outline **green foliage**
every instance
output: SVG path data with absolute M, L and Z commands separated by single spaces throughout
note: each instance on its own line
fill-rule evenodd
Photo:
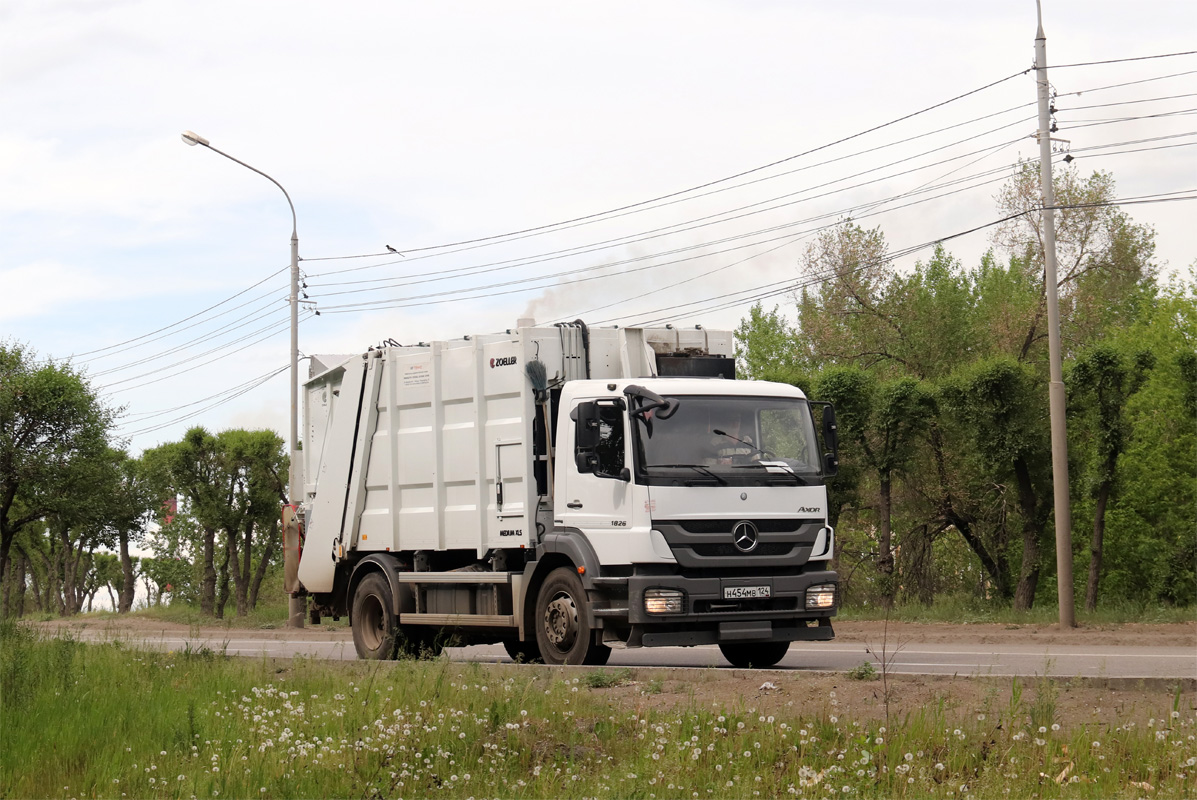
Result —
M 803 386 L 805 378 L 795 333 L 791 325 L 776 307 L 767 313 L 758 302 L 751 308 L 747 319 L 742 320 L 735 333 L 735 351 L 737 374 L 743 379 L 769 380 Z
M 64 553 L 62 587 L 57 603 L 66 611 L 78 610 L 82 596 L 80 568 L 83 556 L 91 551 L 102 531 L 103 510 L 111 464 L 107 441 L 116 412 L 103 404 L 85 379 L 68 365 L 38 360 L 34 352 L 19 344 L 0 342 L 0 580 L 25 582 L 25 574 L 10 580 L 11 548 L 22 530 L 50 517 L 59 553 Z M 4 594 L 6 604 L 11 591 Z
M 941 246 L 909 272 L 893 268 L 881 229 L 865 230 L 850 220 L 818 237 L 806 250 L 799 266 L 815 280 L 796 298 L 798 326 L 787 324 L 782 309 L 754 309 L 737 332 L 747 377 L 772 377 L 785 352 L 783 374 L 797 370 L 815 387 L 812 396 L 835 403 L 841 433 L 840 474 L 829 488 L 830 512 L 840 546 L 837 564 L 849 598 L 856 602 L 914 598 L 926 604 L 938 593 L 974 592 L 981 600 L 1008 598 L 1023 610 L 1030 608 L 1040 584 L 1054 589 L 1056 567 L 1047 544 L 1053 532 L 1048 405 L 1047 327 L 1037 164 L 1022 164 L 996 198 L 1000 213 L 1012 218 L 995 231 L 992 251 L 968 268 Z M 1066 375 L 1076 576 L 1091 606 L 1139 601 L 1192 604 L 1197 600 L 1197 308 L 1192 277 L 1163 286 L 1157 279 L 1153 232 L 1108 202 L 1116 196 L 1112 175 L 1066 168 L 1056 174 L 1056 198 L 1067 207 L 1057 215 L 1058 274 Z
M 878 680 L 880 676 L 872 661 L 864 661 L 859 665 L 850 669 L 846 672 L 846 676 L 851 680 L 864 681 L 871 681 Z

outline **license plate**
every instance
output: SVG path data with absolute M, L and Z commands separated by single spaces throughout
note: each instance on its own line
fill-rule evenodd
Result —
M 723 595 L 725 599 L 750 599 L 767 598 L 771 597 L 771 586 L 729 586 L 724 588 Z

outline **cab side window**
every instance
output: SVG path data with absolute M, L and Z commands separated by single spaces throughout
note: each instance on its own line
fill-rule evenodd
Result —
M 607 475 L 619 475 L 625 464 L 625 435 L 622 409 L 613 404 L 598 404 L 599 415 L 598 440 L 595 450 L 598 460 L 596 474 Z

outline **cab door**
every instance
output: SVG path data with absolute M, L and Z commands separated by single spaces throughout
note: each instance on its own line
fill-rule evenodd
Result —
M 612 563 L 604 555 L 633 525 L 633 487 L 628 459 L 628 427 L 624 402 L 620 399 L 581 401 L 570 413 L 572 441 L 568 440 L 572 451 L 572 462 L 561 458 L 559 473 L 565 473 L 558 485 L 555 501 L 555 519 L 560 525 L 579 529 L 584 533 L 605 563 Z

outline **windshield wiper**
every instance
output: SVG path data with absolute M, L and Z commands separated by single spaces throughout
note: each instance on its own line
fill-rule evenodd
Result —
M 688 464 L 653 464 L 646 467 L 649 468 L 686 468 L 694 470 L 704 475 L 713 479 L 721 485 L 729 485 L 727 481 L 704 465 Z

